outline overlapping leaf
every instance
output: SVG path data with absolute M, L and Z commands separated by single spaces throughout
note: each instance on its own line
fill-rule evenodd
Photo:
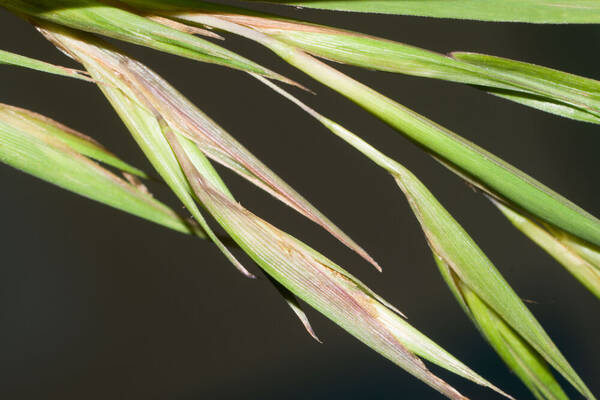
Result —
M 120 178 L 83 155 L 89 155 L 129 173 L 140 171 L 120 160 L 94 141 L 54 121 L 27 110 L 0 104 L 0 161 L 15 168 L 73 192 L 183 233 L 194 233 L 202 237 L 203 233 L 186 222 L 169 208 L 155 199 L 145 190 Z
M 307 54 L 274 38 L 257 31 L 214 16 L 195 14 L 193 18 L 196 22 L 233 32 L 263 44 L 291 64 L 350 99 L 429 151 L 446 166 L 493 196 L 501 198 L 523 209 L 527 212 L 591 244 L 600 245 L 600 221 L 555 192 L 492 154 L 445 128 L 371 89 Z
M 546 363 L 548 362 L 589 399 L 595 398 L 520 299 L 473 240 L 426 188 L 409 170 L 386 156 L 340 125 L 321 115 L 278 87 L 262 78 L 258 78 L 303 109 L 335 134 L 360 151 L 391 174 L 405 194 L 422 227 L 436 261 L 444 278 L 465 311 L 504 360 L 539 399 L 567 399 L 565 394 L 553 377 Z
M 152 162 L 160 167 L 164 162 L 159 156 L 165 154 L 174 155 L 184 175 L 184 180 L 204 206 L 233 239 L 263 270 L 284 287 L 330 318 L 366 344 L 450 398 L 465 399 L 458 392 L 431 373 L 413 352 L 466 378 L 493 388 L 491 385 L 409 325 L 380 298 L 347 272 L 304 244 L 257 217 L 236 202 L 206 158 L 198 145 L 186 137 L 189 133 L 172 126 L 162 109 L 155 108 L 151 97 L 158 95 L 151 85 L 144 90 L 131 79 L 140 65 L 131 61 L 123 62 L 125 56 L 95 42 L 83 41 L 62 30 L 45 31 L 47 36 L 79 59 L 93 76 L 126 123 Z M 169 176 L 170 167 L 158 170 L 168 184 L 172 180 Z M 155 138 L 151 141 L 156 147 L 150 146 L 144 136 L 149 130 Z M 122 62 L 112 66 L 111 56 Z M 147 83 L 152 83 L 154 75 L 149 75 Z
M 525 22 L 534 23 L 600 23 L 600 4 L 595 0 L 250 0 L 255 1 L 283 4 L 299 7 L 304 7 L 353 12 L 393 14 L 445 18 L 468 19 L 487 21 Z
M 293 82 L 241 56 L 222 47 L 184 31 L 179 30 L 151 19 L 143 17 L 119 7 L 113 6 L 108 2 L 96 0 L 0 0 L 0 5 L 14 12 L 30 18 L 36 18 L 85 31 L 96 33 L 121 40 L 152 48 L 157 50 L 200 61 L 218 64 L 237 69 L 260 74 L 289 83 Z

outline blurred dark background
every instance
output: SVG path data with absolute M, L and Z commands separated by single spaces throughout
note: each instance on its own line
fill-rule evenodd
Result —
M 0 396 L 7 399 L 392 399 L 439 399 L 438 394 L 351 337 L 314 310 L 306 310 L 324 344 L 314 343 L 266 279 L 251 281 L 241 277 L 211 244 L 168 230 L 72 194 L 2 165 L 0 169 L 2 237 L 0 280 Z M 405 312 L 412 324 L 501 388 L 521 399 L 532 397 L 481 338 L 443 283 L 418 226 L 400 191 L 387 175 L 296 108 L 243 73 L 175 57 L 140 47 L 121 45 L 165 77 L 368 250 L 385 268 L 382 276 L 323 231 L 230 172 L 221 172 L 243 205 L 328 255 Z M 600 393 L 599 322 L 598 301 L 557 263 L 515 230 L 487 201 L 410 142 L 356 106 L 289 67 L 267 51 L 247 41 L 229 36 L 224 44 L 298 80 L 317 92 L 317 96 L 298 95 L 414 171 L 471 234 L 523 299 L 531 300 L 530 308 L 593 392 Z M 560 118 L 511 103 L 459 84 L 339 67 L 351 75 L 473 141 L 530 174 L 595 215 L 600 215 L 598 180 L 599 127 Z M 346 14 L 279 8 L 280 13 L 390 38 L 444 53 L 455 50 L 482 52 L 545 65 L 597 79 L 599 57 L 589 46 L 600 39 L 598 26 L 537 26 L 457 21 L 407 17 Z M 151 168 L 97 88 L 90 84 L 2 65 L 0 101 L 37 111 L 90 135 L 133 164 Z M 28 23 L 0 9 L 0 48 L 61 64 L 76 66 L 44 40 Z M 434 371 L 473 399 L 498 399 L 495 394 L 433 367 Z M 162 199 L 181 209 L 165 189 L 155 188 Z

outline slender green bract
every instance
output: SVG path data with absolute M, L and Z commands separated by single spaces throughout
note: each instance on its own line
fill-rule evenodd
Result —
M 169 208 L 152 197 L 149 193 L 137 186 L 129 183 L 82 155 L 72 143 L 86 142 L 87 149 L 96 154 L 104 154 L 109 161 L 119 161 L 110 163 L 115 167 L 123 166 L 125 171 L 138 171 L 123 162 L 89 139 L 58 123 L 26 110 L 0 104 L 0 161 L 34 176 L 73 192 L 175 230 L 186 233 L 195 233 L 203 237 L 201 231 L 197 231 Z
M 405 15 L 489 21 L 541 23 L 600 23 L 600 3 L 595 0 L 251 0 L 256 1 L 274 3 L 304 7 L 343 11 Z

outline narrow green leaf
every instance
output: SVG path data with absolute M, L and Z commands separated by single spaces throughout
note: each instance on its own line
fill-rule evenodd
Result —
M 159 76 L 148 68 L 123 54 L 107 48 L 69 38 L 67 34 L 58 39 L 57 35 L 48 34 L 52 40 L 60 40 L 62 45 L 69 40 L 69 51 L 74 54 L 88 67 L 101 60 L 105 68 L 110 70 L 114 76 L 120 76 L 126 81 L 133 98 L 140 102 L 143 97 L 147 107 L 157 110 L 173 130 L 193 141 L 209 157 L 231 169 L 321 226 L 343 243 L 380 269 L 372 257 L 311 204 L 262 163 L 222 128 L 197 108 Z
M 546 97 L 547 99 L 573 106 L 575 108 L 591 114 L 598 118 L 600 114 L 600 82 L 592 79 L 586 78 L 545 67 L 509 59 L 476 53 L 460 52 L 454 52 L 450 55 L 456 60 L 482 68 L 491 77 L 497 80 L 511 83 L 515 89 L 521 89 L 526 90 L 532 94 Z
M 563 117 L 589 123 L 600 124 L 600 119 L 597 115 L 597 110 L 592 112 L 555 100 L 549 98 L 545 96 L 529 93 L 525 93 L 517 91 L 494 88 L 489 87 L 477 87 L 480 89 L 486 91 L 491 94 L 526 106 Z
M 522 337 L 506 324 L 504 320 L 488 306 L 472 291 L 458 280 L 457 288 L 468 307 L 470 314 L 482 333 L 506 363 L 521 379 L 537 399 L 544 400 L 568 400 L 567 396 L 554 378 L 545 361 Z M 448 270 L 447 266 L 438 258 L 440 269 L 444 268 Z M 448 284 L 455 284 L 454 281 Z
M 600 245 L 600 221 L 555 192 L 492 154 L 445 128 L 390 99 L 361 83 L 345 75 L 326 64 L 299 50 L 261 32 L 212 16 L 196 14 L 193 19 L 197 22 L 235 33 L 261 43 L 269 48 L 289 63 L 350 99 L 423 147 L 452 170 L 493 196 L 505 199 L 541 219 L 569 233 L 595 245 Z
M 152 48 L 161 51 L 200 61 L 217 64 L 245 71 L 261 74 L 287 83 L 296 84 L 292 81 L 222 47 L 203 39 L 128 11 L 97 0 L 0 0 L 0 5 L 14 12 L 31 18 L 43 20 L 81 30 L 98 34 Z
M 124 172 L 143 178 L 149 178 L 146 173 L 124 162 L 105 148 L 95 140 L 83 134 L 53 120 L 42 115 L 24 109 L 11 106 L 0 103 L 0 120 L 12 126 L 24 131 L 37 131 L 61 141 L 66 145 L 75 151 L 85 156 L 96 160 L 116 168 Z
M 83 71 L 55 65 L 46 62 L 31 58 L 25 56 L 2 50 L 0 50 L 0 64 L 4 64 L 18 66 L 49 73 L 74 78 L 84 80 L 90 80 Z
M 194 233 L 202 237 L 201 231 L 196 230 L 166 206 L 152 197 L 149 193 L 125 181 L 82 155 L 66 141 L 59 139 L 55 134 L 61 125 L 48 119 L 44 120 L 55 128 L 53 134 L 38 126 L 40 115 L 3 105 L 0 109 L 0 161 L 22 171 L 75 193 L 183 233 Z M 67 128 L 60 136 L 65 137 L 71 135 L 73 131 Z M 23 123 L 26 118 L 32 118 L 31 124 Z M 13 113 L 18 113 L 20 121 L 15 119 Z
M 258 14 L 242 9 L 197 4 L 193 7 L 161 11 L 160 8 L 154 11 L 179 21 L 194 21 L 194 14 L 207 13 L 237 24 L 253 28 L 316 56 L 342 63 L 371 69 L 445 80 L 469 84 L 495 95 L 541 110 L 581 121 L 600 123 L 600 82 L 560 71 L 527 63 L 474 53 L 454 52 L 447 56 L 401 43 L 349 31 L 287 19 L 265 14 Z
M 383 154 L 337 123 L 323 116 L 277 86 L 261 77 L 256 77 L 307 112 L 335 134 L 344 140 L 391 174 L 404 192 L 424 231 L 442 275 L 463 308 L 505 361 L 519 376 L 538 398 L 561 399 L 567 398 L 552 376 L 544 360 L 545 358 L 576 387 L 589 398 L 594 398 L 589 391 L 532 315 L 484 254 L 470 237 L 417 178 L 409 170 Z
M 597 297 L 600 298 L 600 249 L 592 245 L 580 241 L 564 232 L 545 224 L 541 224 L 536 222 L 532 219 L 497 201 L 492 199 L 492 201 L 509 220 L 516 227 L 547 252 L 560 263 L 577 279 Z
M 292 45 L 300 48 L 314 55 L 334 61 L 372 69 L 445 80 L 469 84 L 495 95 L 535 108 L 562 116 L 587 122 L 600 123 L 600 82 L 560 71 L 527 63 L 480 54 L 459 52 L 452 53 L 450 57 L 400 43 L 350 32 L 305 24 L 277 23 L 270 24 L 263 19 L 247 17 L 243 18 L 228 16 L 228 20 L 237 20 Z
M 600 3 L 596 0 L 565 0 L 561 1 L 553 0 L 250 0 L 257 1 L 282 4 L 303 7 L 355 12 L 407 15 L 444 18 L 467 19 L 487 21 L 524 22 L 533 23 L 600 23 Z

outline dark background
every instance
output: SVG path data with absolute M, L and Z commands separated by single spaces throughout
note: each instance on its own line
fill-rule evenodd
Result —
M 324 345 L 313 342 L 266 279 L 251 281 L 241 277 L 211 244 L 179 234 L 74 195 L 5 166 L 0 166 L 2 239 L 0 278 L 0 397 L 11 399 L 426 399 L 442 397 L 360 343 L 313 310 L 306 310 Z M 532 396 L 506 368 L 465 317 L 441 279 L 420 230 L 399 189 L 385 173 L 289 103 L 245 74 L 124 44 L 131 53 L 158 71 L 369 251 L 385 268 L 382 276 L 316 226 L 228 171 L 222 171 L 227 183 L 246 207 L 331 257 L 405 312 L 412 324 L 491 381 L 520 399 Z M 600 319 L 597 300 L 557 263 L 515 230 L 484 198 L 397 133 L 351 103 L 299 73 L 256 44 L 229 36 L 225 44 L 311 87 L 318 96 L 300 94 L 305 100 L 411 169 L 468 230 L 522 298 L 534 301 L 529 307 L 593 392 L 600 393 L 598 338 Z M 600 215 L 597 157 L 600 140 L 597 126 L 563 119 L 511 103 L 459 84 L 339 67 L 351 75 L 473 141 L 530 174 L 595 215 Z M 590 46 L 600 39 L 598 26 L 537 26 L 440 20 L 411 17 L 357 15 L 282 8 L 280 13 L 390 38 L 444 53 L 454 50 L 477 51 L 537 63 L 598 79 L 598 58 Z M 2 66 L 0 101 L 37 111 L 93 136 L 126 160 L 149 170 L 148 163 L 97 88 L 79 81 Z M 0 48 L 74 67 L 27 23 L 0 9 Z M 497 395 L 432 366 L 433 370 L 473 399 L 498 399 Z M 180 208 L 163 189 L 157 195 Z

